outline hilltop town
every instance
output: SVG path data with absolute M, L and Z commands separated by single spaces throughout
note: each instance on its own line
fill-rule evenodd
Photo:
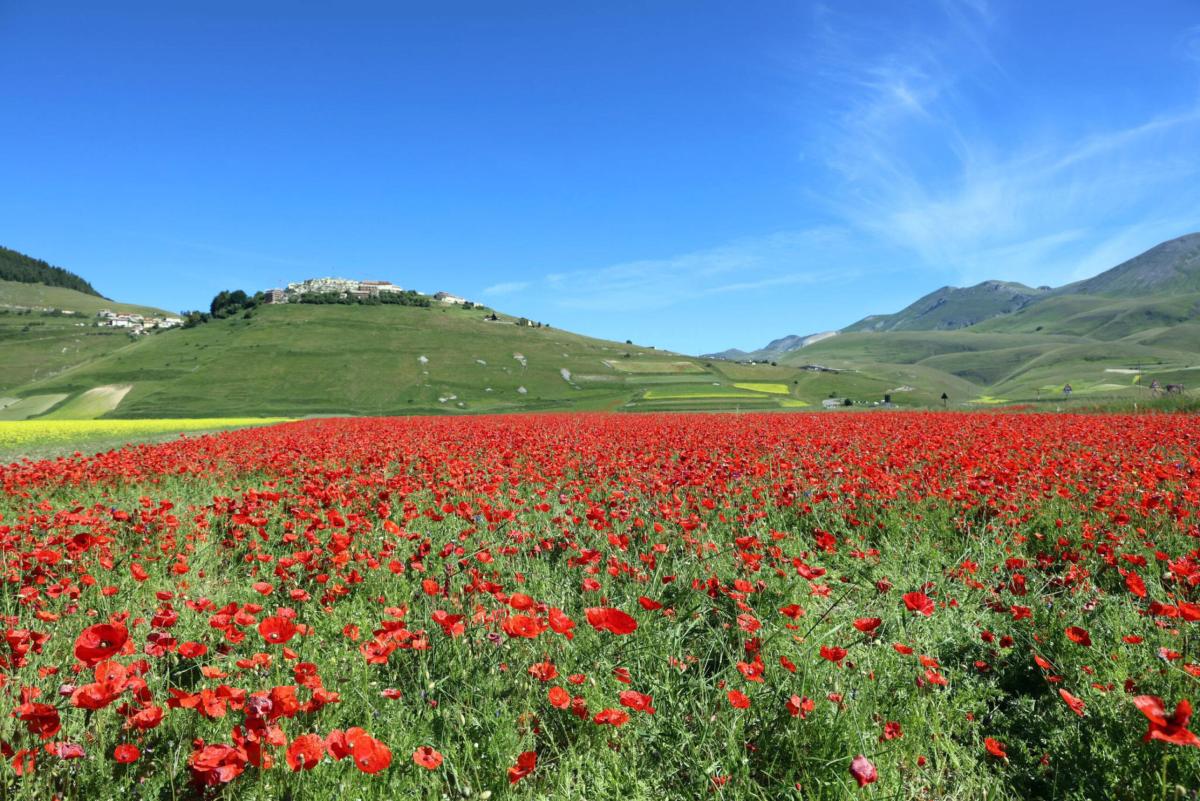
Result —
M 407 290 L 388 281 L 351 279 L 334 277 L 308 279 L 287 284 L 286 288 L 272 288 L 263 291 L 263 302 L 267 304 L 279 304 L 293 302 L 303 302 L 306 296 L 335 296 L 339 299 L 365 301 L 373 298 L 384 299 L 406 295 L 427 298 L 424 293 L 414 290 Z M 430 298 L 439 303 L 450 305 L 459 305 L 469 309 L 477 305 L 464 298 L 440 290 Z

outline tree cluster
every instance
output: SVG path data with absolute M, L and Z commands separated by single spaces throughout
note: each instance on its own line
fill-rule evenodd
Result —
M 338 292 L 305 293 L 296 298 L 290 298 L 291 302 L 310 304 L 365 305 L 395 305 L 419 307 L 429 307 L 433 304 L 429 298 L 410 290 L 400 292 L 382 292 L 377 295 L 372 295 L 364 298 Z
M 53 266 L 44 261 L 27 256 L 11 249 L 0 247 L 0 280 L 24 283 L 38 283 L 50 286 L 70 289 L 87 294 L 100 297 L 99 293 L 83 278 L 65 269 Z

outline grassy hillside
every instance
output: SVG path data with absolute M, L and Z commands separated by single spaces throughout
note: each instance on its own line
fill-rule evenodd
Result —
M 773 364 L 750 364 L 684 356 L 582 336 L 558 329 L 519 326 L 511 316 L 489 322 L 483 310 L 448 306 L 268 305 L 191 328 L 136 339 L 118 330 L 93 326 L 98 309 L 164 315 L 160 310 L 122 304 L 60 286 L 0 281 L 0 420 L 418 414 L 562 410 L 789 410 L 821 408 L 823 400 L 849 398 L 861 405 L 941 406 L 943 392 L 954 407 L 1063 402 L 1062 386 L 1071 383 L 1075 402 L 1129 404 L 1149 402 L 1149 383 L 1200 385 L 1200 290 L 1185 291 L 1200 259 L 1200 237 L 1186 237 L 1161 246 L 1084 284 L 1053 291 L 998 281 L 935 291 L 895 315 L 874 316 L 828 339 L 788 337 L 771 345 L 812 343 L 768 357 Z
M 968 288 L 944 287 L 921 298 L 896 314 L 873 315 L 845 328 L 844 332 L 954 330 L 964 328 L 989 319 L 1013 313 L 1047 295 L 1048 288 L 1032 288 L 1018 283 L 999 281 L 987 281 Z
M 168 315 L 173 313 L 161 309 L 117 302 L 68 288 L 35 283 L 28 283 L 0 280 L 0 309 L 26 308 L 38 311 L 50 309 L 71 310 L 82 314 L 93 315 L 104 308 L 117 312 L 134 313 L 146 315 Z
M 798 369 L 727 365 L 582 336 L 552 328 L 520 327 L 510 317 L 489 323 L 483 311 L 444 307 L 286 305 L 260 307 L 248 318 L 242 316 L 148 337 L 45 379 L 28 383 L 12 396 L 56 399 L 36 415 L 50 417 L 156 417 L 452 413 L 563 409 L 755 408 L 768 409 L 806 408 L 829 394 L 829 383 Z M 842 383 L 861 397 L 880 398 L 886 382 L 859 377 Z
M 814 363 L 879 378 L 905 379 L 916 391 L 912 399 L 938 397 L 944 390 L 955 403 L 963 401 L 985 404 L 1061 399 L 1062 386 L 1070 382 L 1076 398 L 1149 401 L 1149 382 L 1193 384 L 1200 382 L 1200 339 L 1190 338 L 1197 328 L 1160 329 L 1140 342 L 1137 336 L 1114 341 L 1102 341 L 1082 336 L 980 332 L 978 326 L 959 332 L 932 332 L 855 333 L 843 335 L 786 355 L 780 361 L 790 365 Z
M 1134 296 L 1200 292 L 1200 233 L 1194 233 L 1167 241 L 1094 277 L 1065 286 L 1054 292 L 1063 294 L 1093 294 L 1130 297 Z
M 131 345 L 130 336 L 117 330 L 97 328 L 93 325 L 95 312 L 106 308 L 114 311 L 147 314 L 168 314 L 160 310 L 111 302 L 105 299 L 65 288 L 0 280 L 0 397 L 5 397 L 24 384 L 53 377 L 70 368 L 88 363 Z
M 1145 397 L 1150 379 L 1187 383 L 1200 359 L 1194 346 L 1168 326 L 1137 338 L 1103 342 L 1084 336 L 968 331 L 848 333 L 782 356 L 777 366 L 704 360 L 582 336 L 558 329 L 520 327 L 510 317 L 489 323 L 483 311 L 448 307 L 291 305 L 259 307 L 254 313 L 133 341 L 116 334 L 89 354 L 77 350 L 61 356 L 82 360 L 0 392 L 0 418 L 9 419 L 131 418 L 462 413 L 550 410 L 817 410 L 824 399 L 848 397 L 870 405 L 888 396 L 901 406 L 940 406 L 943 392 L 956 407 L 1055 398 L 1063 383 L 1072 382 L 1078 398 L 1118 400 Z M 89 329 L 60 328 L 57 333 L 91 344 Z M 30 354 L 37 341 L 27 332 L 20 349 L 5 349 L 4 360 L 19 352 Z M 58 326 L 68 319 L 21 317 Z M 35 371 L 33 359 L 25 364 L 25 373 Z
M 1067 295 L 1048 298 L 1013 314 L 984 322 L 972 327 L 972 331 L 1035 334 L 1054 334 L 1084 337 L 1106 341 L 1124 338 L 1148 330 L 1167 328 L 1183 323 L 1200 322 L 1200 293 L 1180 293 L 1141 297 L 1119 298 L 1085 295 Z
M 85 294 L 100 296 L 90 283 L 79 276 L 65 269 L 51 265 L 46 262 L 4 247 L 0 247 L 0 280 L 23 283 L 36 283 L 50 286 L 67 288 Z

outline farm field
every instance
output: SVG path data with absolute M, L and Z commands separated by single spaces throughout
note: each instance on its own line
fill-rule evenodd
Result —
M 0 531 L 7 588 L 0 685 L 12 708 L 0 724 L 5 798 L 447 799 L 847 799 L 1176 799 L 1200 787 L 1200 749 L 1190 705 L 1200 694 L 1200 417 L 906 412 L 873 414 L 563 415 L 319 419 L 239 430 L 83 457 L 0 466 Z
M 286 418 L 205 418 L 183 419 L 97 420 L 71 420 L 49 419 L 6 421 L 0 418 L 0 463 L 77 451 L 94 452 L 99 449 L 117 447 L 130 443 L 175 436 L 189 432 L 210 432 L 241 427 L 282 422 Z

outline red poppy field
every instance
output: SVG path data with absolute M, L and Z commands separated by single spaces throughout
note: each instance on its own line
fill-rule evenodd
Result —
M 251 799 L 719 798 L 738 799 L 1194 798 L 1200 782 L 1200 721 L 1190 717 L 1200 694 L 1200 425 L 1198 417 L 887 413 L 865 414 L 478 417 L 306 421 L 0 469 L 5 639 L 0 648 L 4 798 Z

